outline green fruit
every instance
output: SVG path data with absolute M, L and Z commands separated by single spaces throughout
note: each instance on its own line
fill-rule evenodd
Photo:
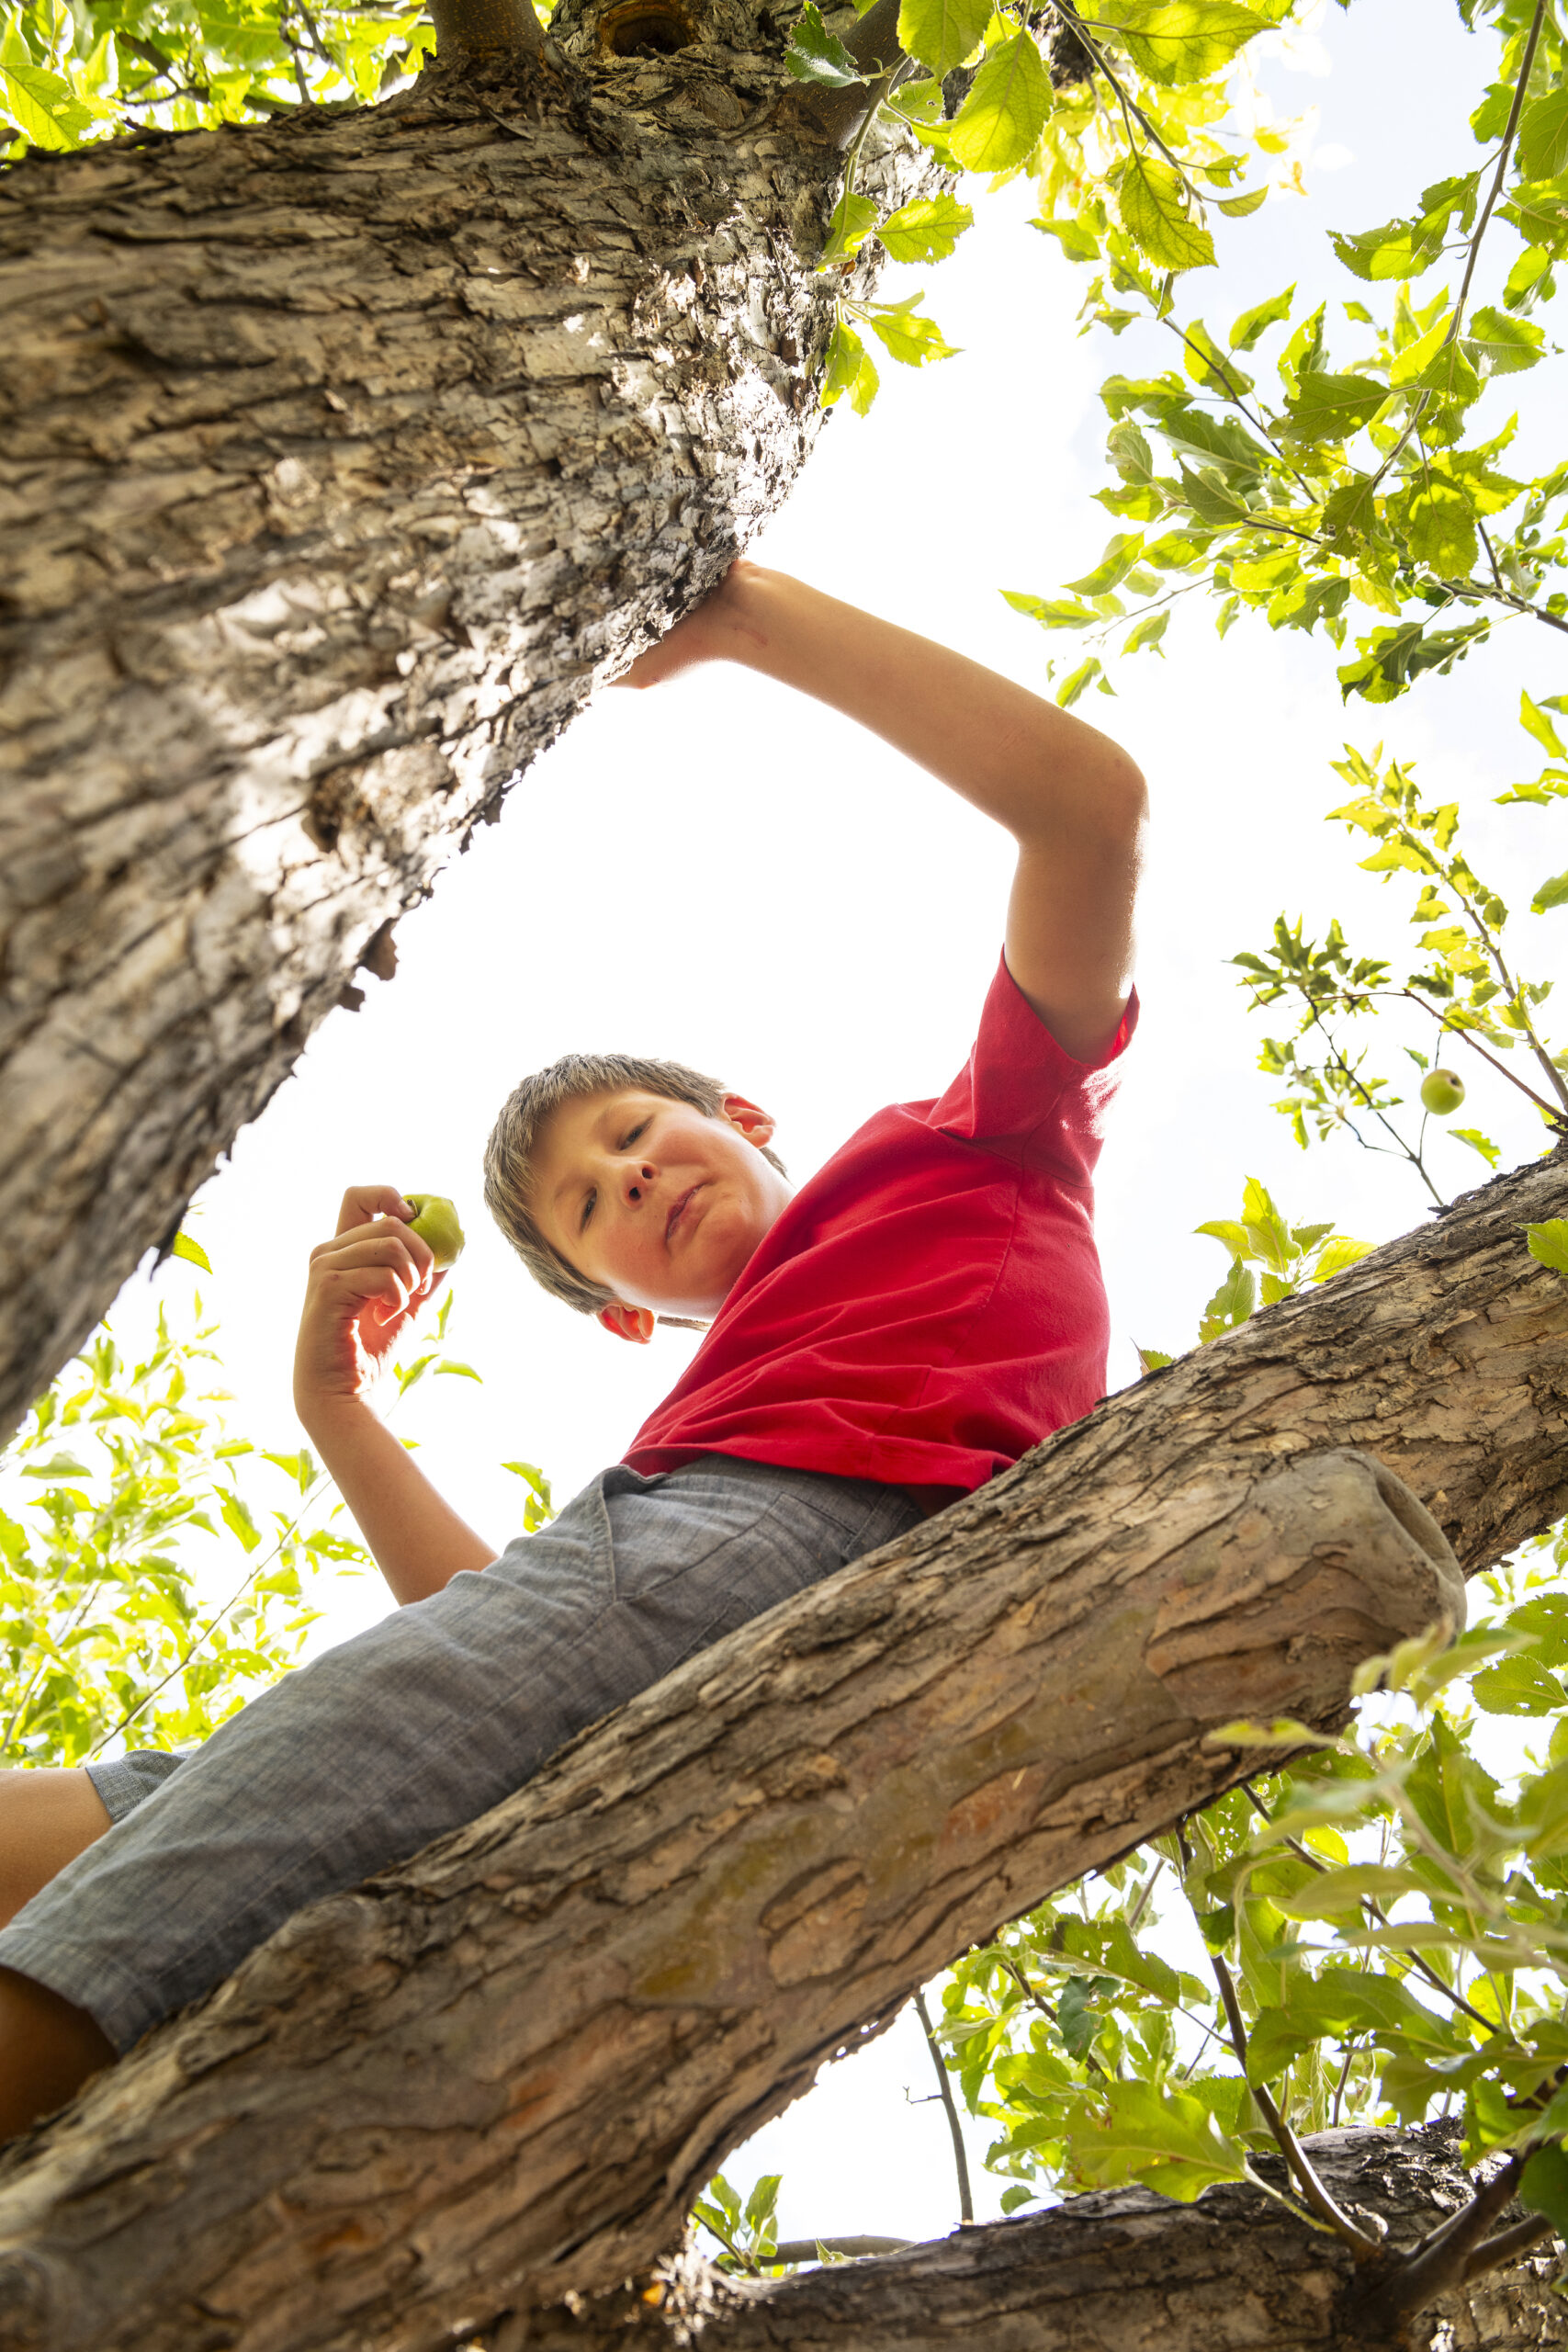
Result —
M 455 1264 L 465 1247 L 465 1237 L 453 1201 L 445 1197 L 410 1192 L 402 1195 L 417 1212 L 410 1227 L 433 1250 L 436 1271 L 446 1271 Z
M 1465 1099 L 1465 1087 L 1459 1076 L 1450 1069 L 1438 1068 L 1427 1073 L 1420 1086 L 1420 1099 L 1425 1109 L 1435 1116 L 1447 1117 L 1458 1110 Z

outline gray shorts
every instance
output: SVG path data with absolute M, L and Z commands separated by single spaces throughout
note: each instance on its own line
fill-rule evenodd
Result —
M 708 1645 L 918 1522 L 920 1510 L 901 1488 L 717 1456 L 648 1479 L 620 1464 L 602 1474 L 543 1531 L 516 1540 L 483 1572 L 457 1574 L 439 1595 L 402 1609 L 280 1680 L 184 1758 L 139 1754 L 91 1770 L 115 1823 L 0 1931 L 0 1961 L 85 2008 L 121 2052 L 163 2018 L 209 1990 L 298 1908 L 354 1883 L 485 1812 L 524 1783 L 569 1739 Z

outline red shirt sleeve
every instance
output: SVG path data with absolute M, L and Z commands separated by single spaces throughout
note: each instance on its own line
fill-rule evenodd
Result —
M 928 1114 L 929 1125 L 957 1139 L 974 1142 L 1021 1165 L 1042 1168 L 1070 1182 L 1083 1182 L 1091 1170 L 1101 1141 L 1103 1114 L 1117 1084 L 1115 1067 L 1137 1026 L 1138 1002 L 1135 992 L 1130 998 L 1115 1036 L 1104 1054 L 1092 1064 L 1080 1062 L 1067 1054 L 1023 996 L 1002 956 L 983 1008 L 977 1037 L 966 1065 Z

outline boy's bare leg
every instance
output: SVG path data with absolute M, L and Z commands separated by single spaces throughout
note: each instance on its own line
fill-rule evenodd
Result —
M 0 1770 L 0 1927 L 9 1922 L 64 1866 L 107 1830 L 111 1819 L 85 1770 L 40 1768 Z
M 115 2051 L 90 2016 L 51 1990 L 7 1968 L 0 1967 L 0 2141 L 7 2140 L 65 2102 L 89 2076 L 115 2060 Z M 108 1829 L 111 1820 L 85 1770 L 39 1768 L 0 1771 L 0 1925 L 7 1922 L 66 1865 Z
M 65 2103 L 90 2076 L 115 2061 L 116 2052 L 91 2017 L 49 1989 L 8 1968 L 0 1967 L 0 2143 L 10 2139 Z

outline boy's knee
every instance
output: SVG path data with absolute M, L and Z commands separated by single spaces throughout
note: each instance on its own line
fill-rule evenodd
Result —
M 111 1818 L 85 1769 L 15 1768 L 0 1772 L 0 1927 L 9 1922 L 58 1872 L 108 1829 Z

